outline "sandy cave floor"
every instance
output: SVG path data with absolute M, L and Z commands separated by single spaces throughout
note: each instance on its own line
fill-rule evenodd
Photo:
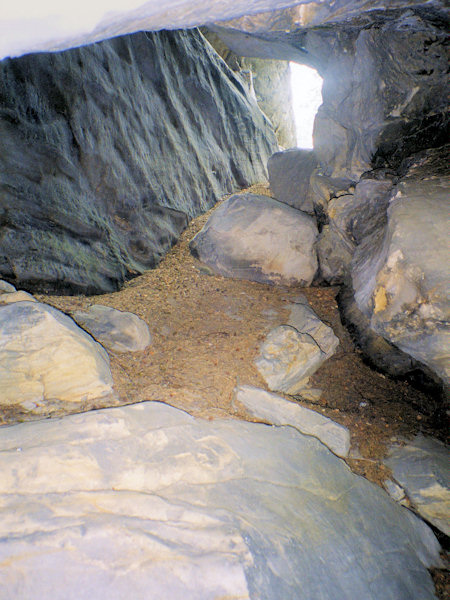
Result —
M 341 322 L 335 298 L 339 288 L 332 287 L 290 288 L 276 287 L 216 276 L 190 254 L 188 243 L 207 221 L 210 211 L 191 222 L 179 241 L 156 268 L 127 283 L 121 291 L 107 295 L 70 297 L 35 295 L 38 300 L 52 305 L 69 314 L 92 304 L 102 304 L 137 314 L 148 323 L 154 343 L 144 351 L 132 353 L 110 353 L 112 371 L 118 398 L 85 408 L 96 408 L 126 404 L 149 400 L 165 402 L 201 418 L 213 419 L 222 417 L 252 420 L 243 407 L 234 406 L 233 390 L 236 385 L 247 384 L 267 388 L 252 363 L 265 336 L 273 328 L 287 321 L 290 302 L 301 293 L 305 295 L 318 316 L 332 327 L 341 343 L 335 355 L 318 370 L 311 380 L 313 386 L 324 390 L 320 402 L 313 404 L 298 397 L 285 397 L 330 417 L 349 428 L 352 442 L 351 457 L 347 461 L 351 469 L 381 486 L 389 471 L 381 464 L 388 442 L 403 436 L 411 437 L 420 431 L 444 440 L 448 430 L 444 423 L 437 422 L 427 407 L 434 404 L 435 399 L 403 382 L 393 380 L 368 367 Z M 450 579 L 441 572 L 434 574 L 440 599 L 450 597 Z M 260 184 L 245 191 L 270 195 L 268 186 Z M 4 424 L 24 419 L 24 414 L 3 415 Z

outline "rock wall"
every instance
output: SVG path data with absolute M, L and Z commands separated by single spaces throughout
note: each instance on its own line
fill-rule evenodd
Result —
M 127 278 L 153 267 L 176 240 L 189 219 L 211 207 L 224 194 L 266 179 L 266 160 L 279 147 L 269 122 L 248 95 L 239 79 L 224 64 L 197 30 L 178 32 L 140 33 L 57 54 L 32 55 L 0 62 L 0 275 L 26 289 L 53 291 L 95 293 L 114 290 Z
M 316 118 L 314 132 L 314 152 L 319 164 L 305 185 L 309 192 L 305 201 L 313 205 L 321 233 L 317 245 L 321 275 L 330 284 L 345 284 L 348 289 L 341 296 L 346 319 L 358 333 L 363 349 L 377 366 L 395 375 L 415 373 L 420 366 L 428 376 L 429 369 L 448 385 L 449 380 L 448 299 L 446 265 L 450 263 L 446 242 L 448 182 L 448 157 L 443 145 L 450 137 L 448 50 L 449 15 L 440 2 L 413 2 L 386 7 L 372 3 L 351 7 L 343 1 L 340 15 L 331 4 L 320 8 L 306 7 L 304 13 L 294 9 L 222 23 L 214 29 L 234 51 L 253 56 L 268 56 L 271 47 L 278 58 L 296 60 L 317 68 L 323 79 L 323 103 Z M 286 171 L 291 159 L 286 154 L 278 166 Z M 297 175 L 302 172 L 302 162 L 298 161 Z
M 291 148 L 296 146 L 295 122 L 292 105 L 292 99 L 289 64 L 287 61 L 242 57 L 231 51 L 218 36 L 207 28 L 202 28 L 202 32 L 217 52 L 225 61 L 229 67 L 243 79 L 256 100 L 260 108 L 267 116 L 271 122 L 280 145 L 284 148 Z

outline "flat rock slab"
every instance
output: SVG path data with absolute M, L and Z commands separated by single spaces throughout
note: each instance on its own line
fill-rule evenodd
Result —
M 3 280 L 0 280 L 0 294 L 14 292 L 16 291 L 16 288 L 11 284 Z
M 93 338 L 77 326 L 73 320 L 53 307 L 38 302 L 34 301 L 19 301 L 0 306 L 0 406 L 6 407 L 17 406 L 31 414 L 46 414 L 51 407 L 60 407 L 67 403 L 81 405 L 85 402 L 111 394 L 113 381 L 106 352 Z M 13 292 L 2 296 L 12 297 L 26 292 Z
M 411 442 L 404 446 L 396 446 L 391 449 L 385 463 L 392 469 L 394 477 L 404 488 L 412 504 L 420 515 L 450 537 L 450 452 L 448 447 L 437 440 L 419 435 Z
M 270 390 L 283 392 L 292 395 L 301 394 L 303 389 L 307 387 L 309 378 L 325 361 L 333 355 L 340 342 L 331 328 L 321 321 L 309 306 L 306 299 L 302 296 L 298 299 L 298 303 L 292 305 L 290 317 L 287 325 L 281 325 L 269 332 L 260 349 L 260 353 L 254 362 L 259 372 L 267 384 Z
M 309 285 L 315 277 L 318 264 L 314 243 L 318 234 L 314 219 L 305 213 L 268 197 L 248 193 L 233 196 L 225 201 L 215 210 L 202 230 L 195 236 L 190 245 L 192 253 L 217 273 L 227 277 L 250 280 L 268 284 L 285 285 Z
M 241 386 L 235 389 L 234 398 L 245 406 L 252 416 L 265 421 L 273 425 L 290 425 L 304 434 L 314 436 L 329 448 L 337 456 L 344 457 L 348 455 L 350 447 L 350 434 L 347 428 L 312 410 L 303 407 L 298 404 L 266 391 L 252 386 Z
M 278 200 L 298 209 L 310 214 L 314 214 L 314 207 L 309 194 L 310 178 L 313 171 L 317 165 L 317 159 L 315 156 L 314 151 L 296 148 L 293 148 L 282 152 L 278 152 L 274 154 L 269 158 L 267 167 L 269 176 L 270 187 L 273 193 Z
M 136 600 L 215 600 L 219 598 L 305 600 L 426 600 L 434 598 L 432 579 L 425 568 L 439 561 L 439 544 L 430 529 L 413 514 L 394 503 L 384 491 L 356 475 L 315 438 L 302 435 L 291 427 L 276 427 L 230 420 L 202 421 L 161 403 L 140 404 L 70 416 L 63 419 L 22 424 L 0 430 L 0 577 L 3 597 L 24 600 L 43 598 L 62 600 L 129 598 Z
M 105 347 L 113 351 L 124 352 L 143 350 L 151 344 L 151 336 L 147 324 L 135 314 L 118 310 L 113 308 L 101 305 L 92 305 L 86 312 L 82 311 L 78 311 L 74 312 L 73 317 L 78 324 L 85 329 L 100 343 Z

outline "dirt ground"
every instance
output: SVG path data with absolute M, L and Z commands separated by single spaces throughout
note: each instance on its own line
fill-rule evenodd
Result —
M 110 353 L 112 370 L 118 399 L 108 405 L 126 404 L 149 400 L 165 402 L 201 418 L 212 419 L 222 417 L 253 420 L 243 409 L 233 405 L 233 388 L 242 383 L 266 388 L 253 363 L 264 337 L 272 328 L 287 322 L 289 305 L 300 293 L 305 295 L 320 318 L 331 326 L 341 343 L 335 355 L 324 364 L 312 378 L 312 385 L 323 390 L 321 399 L 313 405 L 300 397 L 288 398 L 323 414 L 348 427 L 351 433 L 352 445 L 350 456 L 347 461 L 351 469 L 381 486 L 389 473 L 381 462 L 386 452 L 386 444 L 402 437 L 411 437 L 420 432 L 444 439 L 448 433 L 447 424 L 437 421 L 428 408 L 434 404 L 435 399 L 403 382 L 395 381 L 371 369 L 365 362 L 341 323 L 335 297 L 339 288 L 329 287 L 293 288 L 275 287 L 217 276 L 190 255 L 188 243 L 207 221 L 208 213 L 192 221 L 177 244 L 166 256 L 157 268 L 131 281 L 119 292 L 107 295 L 67 297 L 35 295 L 37 299 L 52 305 L 69 314 L 75 310 L 84 309 L 93 304 L 100 304 L 135 313 L 149 324 L 153 342 L 145 351 L 131 353 Z M 449 578 L 441 571 L 434 575 L 440 598 L 450 598 Z M 271 194 L 266 185 L 258 185 L 249 190 L 255 193 Z

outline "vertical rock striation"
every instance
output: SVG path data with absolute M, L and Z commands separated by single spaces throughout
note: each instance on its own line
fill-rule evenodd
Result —
M 135 34 L 56 54 L 31 55 L 0 63 L 0 275 L 28 289 L 92 293 L 115 290 L 127 278 L 154 266 L 177 239 L 189 219 L 211 207 L 223 194 L 265 179 L 267 158 L 278 148 L 271 125 L 250 99 L 241 83 L 219 58 L 197 30 Z

